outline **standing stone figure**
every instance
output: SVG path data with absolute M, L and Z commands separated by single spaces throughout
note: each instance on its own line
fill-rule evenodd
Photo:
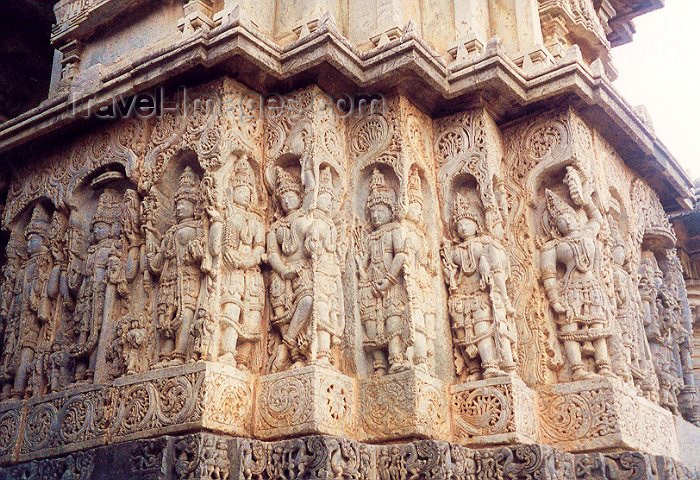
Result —
M 79 333 L 75 344 L 71 348 L 71 355 L 75 361 L 75 378 L 77 382 L 89 382 L 93 378 L 97 353 L 97 347 L 102 326 L 114 311 L 116 299 L 116 281 L 113 274 L 115 268 L 121 261 L 121 229 L 120 218 L 122 198 L 116 191 L 107 189 L 100 195 L 97 208 L 92 219 L 92 239 L 85 259 L 76 266 L 69 267 L 68 287 L 72 295 L 77 295 L 73 321 L 74 327 Z
M 221 306 L 221 327 L 219 360 L 246 370 L 251 368 L 251 355 L 253 347 L 261 340 L 261 323 L 265 297 L 263 280 L 260 266 L 265 255 L 265 229 L 261 216 L 255 209 L 252 202 L 257 194 L 255 174 L 247 158 L 241 158 L 235 166 L 231 175 L 229 197 L 225 199 L 225 215 L 222 220 L 213 222 L 210 229 L 210 248 L 213 258 L 218 258 L 221 280 L 220 302 Z
M 553 238 L 546 243 L 541 252 L 541 277 L 550 306 L 555 313 L 559 339 L 563 342 L 565 353 L 570 365 L 573 381 L 589 378 L 594 374 L 586 370 L 582 355 L 593 353 L 597 373 L 613 377 L 607 343 L 610 332 L 607 327 L 609 307 L 607 303 L 606 287 L 602 280 L 601 266 L 602 258 L 601 247 L 597 237 L 603 221 L 602 214 L 594 203 L 588 190 L 573 167 L 567 167 L 567 173 L 564 179 L 574 203 L 585 211 L 588 221 L 581 226 L 578 221 L 577 212 L 555 193 L 549 189 L 545 190 L 548 218 L 544 218 L 547 229 Z M 557 276 L 557 265 L 562 265 L 565 270 L 562 277 Z
M 456 359 L 459 374 L 465 371 L 468 381 L 498 376 L 516 375 L 515 354 L 517 335 L 512 319 L 513 311 L 506 287 L 506 281 L 510 273 L 509 258 L 503 247 L 493 236 L 484 233 L 484 220 L 478 207 L 468 202 L 462 195 L 458 194 L 453 205 L 452 220 L 456 244 L 446 244 L 443 250 L 443 261 L 445 274 L 449 287 L 448 309 L 451 316 L 455 347 L 459 350 Z M 480 364 L 473 361 L 478 355 Z
M 340 273 L 336 251 L 337 230 L 329 216 L 334 194 L 329 170 L 319 176 L 326 178 L 318 185 L 317 207 L 308 213 L 301 210 L 301 185 L 293 176 L 278 168 L 275 193 L 285 215 L 272 225 L 267 237 L 267 250 L 268 260 L 273 270 L 271 282 L 271 303 L 273 307 L 273 322 L 283 339 L 275 352 L 272 368 L 278 370 L 284 368 L 290 357 L 294 367 L 302 366 L 306 362 L 329 366 L 331 362 L 331 346 L 339 339 L 343 328 L 342 317 L 339 310 L 341 294 Z
M 46 238 L 49 228 L 49 217 L 43 205 L 37 204 L 34 208 L 30 220 L 25 229 L 26 246 L 28 257 L 22 268 L 19 310 L 18 335 L 16 346 L 19 350 L 19 357 L 15 362 L 16 366 L 12 396 L 19 399 L 23 396 L 28 385 L 28 381 L 35 367 L 35 356 L 42 348 L 41 341 L 45 335 L 45 330 L 50 319 L 50 301 L 47 294 L 48 277 L 51 269 L 51 257 Z
M 190 344 L 190 331 L 198 303 L 202 278 L 201 262 L 204 254 L 203 239 L 203 222 L 196 214 L 199 189 L 199 178 L 190 167 L 186 167 L 180 177 L 178 188 L 175 197 L 175 224 L 167 230 L 158 245 L 152 232 L 146 236 L 146 258 L 150 269 L 154 275 L 159 275 L 158 292 L 156 298 L 157 330 L 160 336 L 159 349 L 159 366 L 179 365 L 185 362 Z
M 3 348 L 0 354 L 0 381 L 2 388 L 0 399 L 4 400 L 10 397 L 16 368 L 14 364 L 17 348 L 19 321 L 19 311 L 21 299 L 22 283 L 22 268 L 24 260 L 21 232 L 13 231 L 7 246 L 7 260 L 3 266 L 2 303 L 0 307 L 0 313 L 3 323 Z
M 410 275 L 411 267 L 406 269 L 412 257 L 408 240 L 409 230 L 396 219 L 396 196 L 394 190 L 386 185 L 385 176 L 375 168 L 370 181 L 370 190 L 366 206 L 373 230 L 366 238 L 367 252 L 356 257 L 360 279 L 360 313 L 365 330 L 365 348 L 370 351 L 373 358 L 373 368 L 376 375 L 386 374 L 387 353 L 390 374 L 409 369 L 408 348 L 413 347 L 412 363 L 421 369 L 426 369 L 427 343 L 424 325 L 415 313 L 421 306 L 412 304 L 418 300 L 408 293 L 406 273 Z
M 407 271 L 411 272 L 406 276 L 407 286 L 411 296 L 416 300 L 412 303 L 415 328 L 423 331 L 426 339 L 426 359 L 414 358 L 414 363 L 421 369 L 427 371 L 433 367 L 436 316 L 437 311 L 432 282 L 436 274 L 432 253 L 426 234 L 426 227 L 423 216 L 423 196 L 420 177 L 415 169 L 409 177 L 408 188 L 408 207 L 406 213 L 406 218 L 402 225 L 406 227 L 408 248 L 406 248 L 410 255 Z

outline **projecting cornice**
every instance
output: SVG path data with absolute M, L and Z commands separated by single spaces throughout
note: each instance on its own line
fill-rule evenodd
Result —
M 258 91 L 264 84 L 263 94 L 274 92 L 282 93 L 312 80 L 333 95 L 398 91 L 406 95 L 428 113 L 441 114 L 469 105 L 484 105 L 501 124 L 535 111 L 545 101 L 549 107 L 559 101 L 572 104 L 610 136 L 609 140 L 631 167 L 641 172 L 654 184 L 667 210 L 683 210 L 692 208 L 692 183 L 678 163 L 645 123 L 612 87 L 601 68 L 587 66 L 575 48 L 551 65 L 527 63 L 520 68 L 507 56 L 496 41 L 490 41 L 481 55 L 449 64 L 409 27 L 399 37 L 366 52 L 361 52 L 340 34 L 331 20 L 319 22 L 316 30 L 285 46 L 277 45 L 248 22 L 234 20 L 209 31 L 202 30 L 180 41 L 118 63 L 91 69 L 81 95 L 58 94 L 35 108 L 2 124 L 0 131 L 0 151 L 21 157 L 16 148 L 31 140 L 56 134 L 83 121 L 87 113 L 110 103 L 115 96 L 127 96 L 169 81 L 178 75 L 191 74 L 205 75 L 216 67 L 216 72 L 232 75 Z

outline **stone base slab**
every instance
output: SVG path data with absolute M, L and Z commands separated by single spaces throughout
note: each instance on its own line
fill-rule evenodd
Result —
M 662 454 L 677 459 L 678 453 L 676 435 L 673 418 L 670 413 L 647 400 L 636 395 L 634 390 L 616 379 L 604 378 L 593 379 L 546 386 L 538 389 L 539 417 L 543 442 L 571 452 L 579 452 L 609 450 L 636 450 L 651 454 Z
M 418 438 L 449 439 L 450 431 L 448 418 L 447 389 L 443 382 L 419 371 L 409 370 L 395 374 L 373 377 L 359 381 L 360 397 L 359 403 L 360 435 L 361 440 L 371 442 L 389 441 L 405 438 Z
M 686 421 L 678 416 L 674 416 L 675 427 L 679 450 L 679 459 L 683 464 L 700 471 L 700 427 Z
M 110 385 L 93 385 L 75 386 L 65 390 L 22 402 L 3 403 L 0 409 L 0 462 L 6 464 L 14 460 L 25 461 L 120 442 L 158 435 L 204 429 L 235 435 L 251 436 L 252 398 L 252 381 L 244 374 L 229 366 L 208 362 L 198 362 L 181 366 L 165 368 L 120 378 Z
M 452 386 L 450 392 L 452 419 L 452 428 L 455 443 L 478 446 L 520 443 L 536 443 L 538 436 L 538 424 L 536 404 L 536 393 L 517 378 L 499 377 L 479 381 L 469 382 Z
M 345 436 L 351 436 L 355 430 L 354 411 L 355 413 L 355 388 L 353 379 L 332 369 L 316 366 L 310 366 L 262 376 L 258 379 L 255 422 L 255 437 L 263 439 L 275 439 L 296 435 L 325 434 Z
M 0 480 L 41 478 L 47 480 L 74 478 L 82 480 L 110 480 L 125 478 L 132 480 L 219 479 L 252 479 L 261 480 L 338 478 L 364 480 L 396 480 L 412 478 L 428 480 L 463 479 L 479 478 L 595 480 L 631 479 L 640 480 L 664 480 L 697 478 L 691 469 L 672 458 L 633 452 L 571 454 L 551 447 L 536 444 L 474 449 L 441 441 L 427 440 L 381 445 L 371 445 L 335 436 L 312 436 L 269 442 L 203 432 L 174 436 L 165 435 L 154 438 L 129 441 L 0 468 Z

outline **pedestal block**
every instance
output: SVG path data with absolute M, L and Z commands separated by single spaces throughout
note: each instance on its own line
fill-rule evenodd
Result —
M 204 428 L 234 435 L 251 435 L 253 392 L 252 381 L 247 374 L 227 365 L 209 362 L 198 362 L 192 364 L 155 370 L 138 375 L 123 377 L 115 381 L 114 387 L 117 391 L 117 403 L 113 425 L 110 432 L 112 441 L 121 441 L 161 434 L 186 431 L 196 428 Z
M 467 445 L 491 445 L 515 443 L 533 443 L 537 441 L 538 425 L 536 406 L 536 394 L 518 378 L 500 377 L 455 385 L 450 388 L 453 433 L 456 442 Z
M 616 379 L 604 378 L 587 380 L 551 385 L 538 389 L 538 399 L 542 437 L 544 442 L 571 452 L 580 452 L 617 449 L 636 450 L 652 454 L 662 454 L 678 459 L 678 451 L 673 418 L 670 413 L 645 399 L 637 396 L 634 390 Z
M 12 442 L 19 442 L 18 460 L 23 461 L 81 450 L 108 444 L 197 429 L 207 429 L 234 435 L 251 435 L 252 397 L 252 384 L 247 375 L 227 365 L 205 362 L 198 362 L 181 366 L 165 368 L 119 378 L 111 385 L 74 386 L 68 389 L 23 402 L 21 407 L 11 404 L 3 404 L 0 411 L 0 447 L 4 457 L 13 451 Z M 18 420 L 21 413 L 23 420 Z
M 354 414 L 355 410 L 355 389 L 353 379 L 333 369 L 316 366 L 310 366 L 302 368 L 261 376 L 258 380 L 256 405 L 255 436 L 262 439 L 272 439 L 301 434 L 326 434 L 342 436 L 351 436 L 355 429 Z
M 447 402 L 447 388 L 443 382 L 420 371 L 409 370 L 395 374 L 368 378 L 360 381 L 360 399 L 359 403 L 360 435 L 363 441 L 386 441 L 404 438 L 420 438 L 449 439 L 448 407 Z

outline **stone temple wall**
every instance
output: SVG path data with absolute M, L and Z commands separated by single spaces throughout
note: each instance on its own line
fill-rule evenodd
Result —
M 441 111 L 420 109 L 410 94 L 394 89 L 347 112 L 316 82 L 285 92 L 282 109 L 255 103 L 266 92 L 223 73 L 211 80 L 187 79 L 187 94 L 165 98 L 171 107 L 161 115 L 89 123 L 64 138 L 33 140 L 32 158 L 14 162 L 1 222 L 7 234 L 1 293 L 0 418 L 0 478 L 117 478 L 247 479 L 696 478 L 700 414 L 692 362 L 692 318 L 675 236 L 653 178 L 611 140 L 610 132 L 579 102 L 556 102 L 521 112 L 505 123 L 484 101 Z M 207 31 L 206 1 L 187 2 L 181 32 Z M 63 61 L 62 88 L 70 90 L 82 67 Z M 559 11 L 548 2 L 541 2 L 541 16 Z M 528 57 L 512 68 L 533 68 Z

